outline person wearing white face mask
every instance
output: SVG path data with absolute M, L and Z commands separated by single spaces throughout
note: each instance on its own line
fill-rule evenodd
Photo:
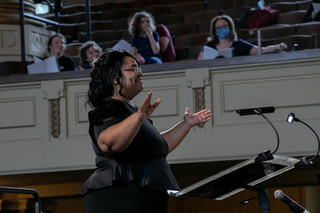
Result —
M 234 47 L 234 56 L 256 55 L 260 52 L 258 46 L 257 46 L 238 38 L 235 30 L 235 26 L 232 18 L 226 15 L 222 15 L 216 17 L 212 19 L 210 29 L 210 36 L 204 45 L 215 49 L 219 51 L 225 49 Z M 262 47 L 262 54 L 275 52 L 279 51 L 283 51 L 287 49 L 287 45 L 283 42 L 276 45 L 270 45 L 266 47 Z M 203 60 L 204 56 L 203 47 L 198 57 L 198 60 Z

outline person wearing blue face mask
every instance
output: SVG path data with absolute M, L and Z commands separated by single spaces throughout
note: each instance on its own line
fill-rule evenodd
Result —
M 215 49 L 219 51 L 225 49 L 234 47 L 234 55 L 232 56 L 237 56 L 256 55 L 260 52 L 258 46 L 252 44 L 241 39 L 238 39 L 237 34 L 235 30 L 235 26 L 232 18 L 226 15 L 222 15 L 216 17 L 212 19 L 210 29 L 210 36 L 204 45 Z M 285 43 L 281 43 L 276 45 L 270 45 L 266 47 L 262 47 L 262 54 L 275 52 L 279 51 L 283 51 L 287 49 L 287 45 Z M 198 60 L 203 60 L 204 56 L 203 47 L 198 57 Z

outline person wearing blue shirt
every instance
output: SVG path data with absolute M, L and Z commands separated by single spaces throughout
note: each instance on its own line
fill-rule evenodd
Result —
M 131 42 L 131 48 L 130 52 L 137 60 L 141 64 L 145 64 L 143 63 L 149 64 L 162 63 L 160 51 L 159 38 L 159 34 L 155 30 L 155 23 L 152 15 L 144 11 L 142 12 L 136 13 L 133 17 L 129 27 L 129 33 L 133 36 Z
M 235 30 L 235 26 L 232 18 L 226 15 L 222 15 L 216 17 L 212 19 L 210 29 L 210 36 L 204 45 L 215 49 L 219 51 L 225 49 L 234 47 L 234 55 L 232 56 L 236 56 L 257 55 L 259 52 L 259 47 L 243 40 L 237 38 L 237 34 Z M 266 47 L 262 47 L 262 54 L 275 52 L 279 51 L 283 51 L 287 49 L 287 45 L 283 42 L 276 45 L 270 45 Z M 204 56 L 203 47 L 198 57 L 198 60 L 203 60 Z

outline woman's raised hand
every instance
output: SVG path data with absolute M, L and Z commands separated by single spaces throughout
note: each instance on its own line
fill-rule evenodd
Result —
M 147 27 L 143 28 L 143 30 L 147 35 L 149 35 L 147 34 L 152 35 L 152 31 L 150 27 L 149 26 L 145 26 Z
M 192 127 L 199 124 L 204 123 L 205 123 L 211 119 L 213 114 L 212 114 L 211 110 L 209 110 L 205 109 L 193 114 L 192 115 L 189 111 L 189 108 L 187 107 L 184 114 L 184 121 L 186 122 Z
M 143 120 L 150 116 L 158 106 L 161 102 L 161 99 L 158 98 L 153 105 L 152 103 L 151 105 L 152 91 L 150 91 L 146 97 L 142 102 L 139 108 L 137 113 L 139 114 L 139 118 L 142 120 Z

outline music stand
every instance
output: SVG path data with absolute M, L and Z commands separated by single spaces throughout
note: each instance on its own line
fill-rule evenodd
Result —
M 265 209 L 265 213 L 269 213 L 269 203 L 268 196 L 261 191 L 261 189 L 254 186 L 262 182 L 292 169 L 301 164 L 307 165 L 308 163 L 303 161 L 303 159 L 299 159 L 287 156 L 276 155 L 272 155 L 269 150 L 267 150 L 254 157 L 209 177 L 179 191 L 172 190 L 168 190 L 168 195 L 173 197 L 188 196 L 200 198 L 205 198 L 218 200 L 222 200 L 243 190 L 248 189 L 258 191 L 258 199 L 264 204 L 262 209 Z

